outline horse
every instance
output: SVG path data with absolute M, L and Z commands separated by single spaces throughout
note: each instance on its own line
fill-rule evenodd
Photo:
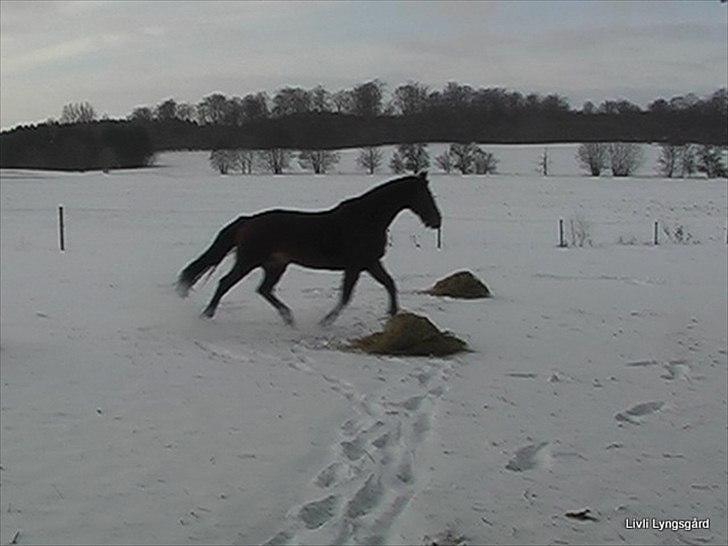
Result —
M 414 212 L 428 228 L 440 228 L 441 214 L 430 191 L 426 171 L 419 174 L 401 177 L 384 183 L 359 196 L 348 199 L 328 210 L 311 212 L 279 209 L 265 211 L 249 216 L 241 216 L 224 227 L 207 250 L 183 269 L 178 276 L 177 291 L 181 297 L 186 297 L 192 287 L 204 273 L 215 268 L 234 248 L 236 257 L 234 266 L 219 282 L 213 297 L 202 313 L 203 317 L 212 318 L 223 295 L 255 268 L 263 267 L 264 277 L 256 291 L 278 311 L 286 325 L 294 325 L 292 312 L 272 291 L 290 263 L 308 268 L 344 271 L 339 303 L 319 322 L 324 326 L 332 323 L 351 299 L 354 287 L 362 272 L 366 271 L 387 290 L 389 297 L 389 314 L 394 316 L 398 312 L 397 291 L 394 281 L 381 262 L 387 248 L 387 228 L 404 208 Z

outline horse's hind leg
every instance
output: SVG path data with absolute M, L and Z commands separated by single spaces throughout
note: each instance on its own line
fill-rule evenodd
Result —
M 276 264 L 272 265 L 264 265 L 265 277 L 256 291 L 275 307 L 287 325 L 292 326 L 294 322 L 291 309 L 287 306 L 273 294 L 273 289 L 285 271 L 287 264 Z
M 201 315 L 209 318 L 213 317 L 220 300 L 227 291 L 228 291 L 247 274 L 259 265 L 243 259 L 239 251 L 238 253 L 236 263 L 231 271 L 220 280 L 216 291 L 213 297 Z
M 367 270 L 373 278 L 385 287 L 389 295 L 390 301 L 389 314 L 393 316 L 398 312 L 397 293 L 395 284 L 392 278 L 382 265 L 380 261 L 377 261 L 371 266 L 367 268 Z
M 360 270 L 346 270 L 344 274 L 340 302 L 319 322 L 323 326 L 330 325 L 338 316 L 345 305 L 347 305 L 351 298 L 354 287 L 360 276 Z

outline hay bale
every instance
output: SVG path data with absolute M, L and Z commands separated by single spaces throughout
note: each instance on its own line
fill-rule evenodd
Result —
M 485 284 L 468 271 L 461 271 L 449 276 L 439 281 L 431 288 L 424 293 L 436 296 L 445 296 L 464 299 L 474 299 L 491 297 L 491 292 Z
M 422 356 L 445 356 L 466 350 L 466 343 L 450 333 L 442 332 L 426 317 L 404 312 L 396 315 L 388 320 L 383 331 L 351 342 L 353 347 L 369 353 L 380 354 Z

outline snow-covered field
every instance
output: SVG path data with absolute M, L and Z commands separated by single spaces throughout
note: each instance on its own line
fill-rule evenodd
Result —
M 649 176 L 621 179 L 579 177 L 574 160 L 575 146 L 549 146 L 554 176 L 545 179 L 534 172 L 542 146 L 484 147 L 499 156 L 501 176 L 429 176 L 443 216 L 443 249 L 436 249 L 435 236 L 407 212 L 394 221 L 386 263 L 397 283 L 403 308 L 423 315 L 468 341 L 474 352 L 451 358 L 382 358 L 336 350 L 343 341 L 380 329 L 387 305 L 386 291 L 363 275 L 352 302 L 330 329 L 316 324 L 338 299 L 339 274 L 290 267 L 276 293 L 293 309 L 299 328 L 291 330 L 255 291 L 261 275 L 255 271 L 226 296 L 212 322 L 198 318 L 229 261 L 184 301 L 173 292 L 177 271 L 203 251 L 220 228 L 237 215 L 274 207 L 325 209 L 393 176 L 353 174 L 353 151 L 345 152 L 339 175 L 218 176 L 209 168 L 206 153 L 162 153 L 155 169 L 104 173 L 1 172 L 1 345 L 0 542 L 53 544 L 338 543 L 424 544 L 449 532 L 471 544 L 726 543 L 727 321 L 726 180 L 668 180 Z M 488 284 L 496 297 L 478 301 L 438 299 L 418 293 L 444 275 L 468 268 Z M 710 520 L 709 530 L 629 529 L 642 520 Z M 564 219 L 569 241 L 571 219 L 592 241 L 582 248 L 558 249 L 558 219 Z M 67 252 L 58 252 L 56 208 L 65 205 Z M 655 148 L 649 148 L 642 176 L 654 171 Z M 660 221 L 660 246 L 652 246 L 654 221 Z M 589 508 L 584 521 L 565 515 Z

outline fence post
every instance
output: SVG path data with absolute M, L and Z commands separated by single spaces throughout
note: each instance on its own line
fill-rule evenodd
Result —
M 658 234 L 658 221 L 655 221 L 654 224 L 654 244 L 655 246 L 659 245 Z
M 63 205 L 58 205 L 59 225 L 59 243 L 61 251 L 65 251 L 65 245 L 64 222 L 64 214 Z
M 565 246 L 563 224 L 563 219 L 559 219 L 559 247 L 564 248 Z

